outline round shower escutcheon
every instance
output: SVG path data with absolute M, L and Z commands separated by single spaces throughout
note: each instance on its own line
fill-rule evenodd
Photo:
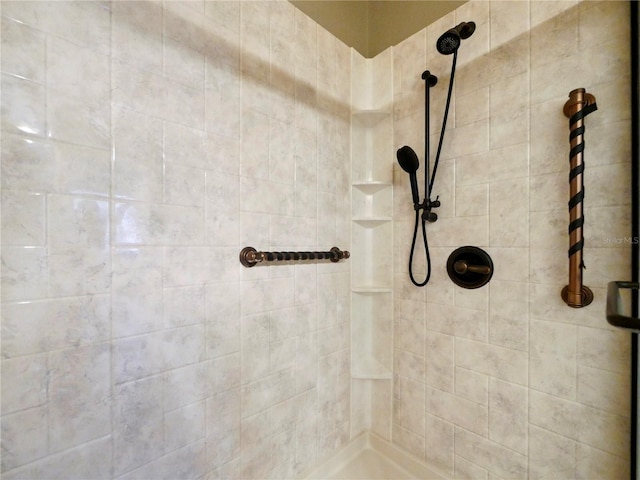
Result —
M 485 285 L 491 280 L 494 270 L 493 261 L 487 252 L 478 247 L 472 246 L 464 246 L 458 248 L 451 253 L 447 262 L 447 271 L 450 278 L 456 285 L 466 289 L 474 289 L 479 288 Z

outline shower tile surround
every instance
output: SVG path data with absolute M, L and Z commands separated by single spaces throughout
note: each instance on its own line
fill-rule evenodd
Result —
M 395 371 L 393 441 L 455 478 L 624 478 L 628 476 L 629 388 L 629 335 L 609 327 L 603 316 L 606 282 L 630 276 L 630 184 L 630 134 L 628 5 L 623 2 L 471 1 L 394 48 L 395 146 L 411 145 L 423 154 L 423 84 L 419 77 L 425 66 L 440 79 L 432 94 L 431 142 L 436 146 L 452 60 L 436 53 L 435 40 L 442 32 L 461 21 L 475 20 L 477 32 L 460 47 L 455 89 L 445 142 L 433 193 L 440 196 L 439 220 L 428 228 L 434 272 L 432 281 L 423 291 L 410 287 L 407 265 L 413 222 L 409 184 L 406 174 L 394 164 L 395 276 Z M 569 309 L 560 298 L 560 290 L 567 283 L 568 121 L 561 111 L 570 91 L 581 86 L 596 96 L 599 110 L 586 119 L 585 148 L 585 283 L 595 291 L 595 303 L 583 309 Z M 477 245 L 489 251 L 496 269 L 489 286 L 476 290 L 462 290 L 448 279 L 445 266 L 449 254 L 461 245 Z
M 237 258 L 245 244 L 267 250 L 325 250 L 335 245 L 350 248 L 349 184 L 350 50 L 287 2 L 2 2 L 2 382 L 2 478 L 294 478 L 310 468 L 323 456 L 349 440 L 349 262 L 244 269 Z
M 243 268 L 236 258 L 241 247 L 304 250 L 337 246 L 359 253 L 350 236 L 350 171 L 351 50 L 286 2 L 2 2 L 2 478 L 296 478 L 351 438 L 349 314 L 350 263 Z M 605 282 L 628 277 L 630 115 L 627 2 L 472 1 L 393 48 L 394 145 L 412 145 L 422 157 L 423 84 L 419 77 L 426 67 L 440 78 L 433 97 L 432 139 L 441 115 L 451 59 L 435 53 L 436 36 L 463 20 L 474 20 L 479 28 L 461 47 L 449 125 L 434 191 L 442 201 L 438 222 L 428 226 L 434 269 L 430 285 L 421 290 L 410 285 L 406 263 L 413 221 L 407 177 L 389 157 L 394 179 L 394 384 L 392 441 L 455 478 L 624 478 L 627 474 L 629 336 L 608 327 L 603 319 Z M 567 121 L 561 111 L 570 89 L 584 87 L 597 98 L 600 109 L 586 119 L 586 282 L 596 293 L 593 305 L 570 310 L 558 294 L 566 281 Z M 496 271 L 489 286 L 471 292 L 454 286 L 443 269 L 450 251 L 464 244 L 478 245 L 491 253 Z

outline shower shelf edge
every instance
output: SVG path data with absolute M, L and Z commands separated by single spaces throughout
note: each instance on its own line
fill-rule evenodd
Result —
M 356 218 L 353 218 L 353 222 L 354 222 L 364 227 L 375 227 L 382 224 L 387 223 L 392 221 L 392 217 L 360 217 Z
M 356 181 L 352 183 L 352 187 L 356 188 L 366 195 L 372 195 L 376 193 L 392 186 L 392 183 L 388 182 L 371 180 L 365 180 L 361 181 Z
M 374 126 L 386 119 L 391 117 L 391 111 L 383 109 L 356 109 L 351 112 L 352 117 L 358 121 L 362 125 L 369 128 Z

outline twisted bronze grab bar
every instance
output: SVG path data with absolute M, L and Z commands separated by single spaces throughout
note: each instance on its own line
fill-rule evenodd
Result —
M 329 251 L 309 251 L 287 252 L 266 252 L 258 251 L 252 247 L 246 247 L 241 250 L 239 258 L 241 263 L 246 267 L 252 267 L 261 262 L 284 261 L 325 260 L 329 260 L 334 263 L 350 257 L 350 251 L 341 251 L 338 247 L 334 247 Z
M 589 305 L 593 300 L 593 293 L 589 288 L 583 285 L 582 271 L 584 267 L 582 252 L 584 244 L 583 230 L 584 220 L 583 212 L 584 188 L 584 163 L 583 159 L 584 143 L 583 139 L 584 129 L 584 117 L 597 109 L 596 100 L 593 95 L 587 93 L 583 87 L 570 92 L 569 99 L 564 106 L 563 113 L 569 118 L 570 136 L 570 172 L 569 176 L 570 190 L 570 199 L 568 203 L 570 220 L 568 231 L 570 247 L 568 251 L 569 261 L 569 284 L 562 289 L 561 295 L 563 300 L 571 307 L 578 308 Z

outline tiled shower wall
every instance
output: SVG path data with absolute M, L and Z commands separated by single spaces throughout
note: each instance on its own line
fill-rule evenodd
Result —
M 432 90 L 432 153 L 435 148 L 449 78 L 451 58 L 437 54 L 434 43 L 441 33 L 462 21 L 476 21 L 477 31 L 460 46 L 454 97 L 442 156 L 433 193 L 440 196 L 439 221 L 427 226 L 434 269 L 430 284 L 422 289 L 411 286 L 406 267 L 414 220 L 407 174 L 395 166 L 395 363 L 393 441 L 458 478 L 628 478 L 629 384 L 629 335 L 610 328 L 603 317 L 606 282 L 630 277 L 630 160 L 629 7 L 627 2 L 471 1 L 394 48 L 395 146 L 412 145 L 422 158 L 424 85 L 420 77 L 427 67 L 440 81 Z M 582 86 L 596 97 L 599 109 L 585 119 L 585 282 L 595 293 L 595 301 L 587 308 L 571 309 L 560 299 L 561 288 L 568 283 L 568 120 L 561 112 L 571 90 Z M 453 285 L 446 273 L 446 261 L 453 249 L 467 244 L 482 247 L 493 257 L 495 272 L 489 286 L 468 291 Z M 417 262 L 416 273 L 425 269 Z
M 266 250 L 350 249 L 349 159 L 350 50 L 286 2 L 151 2 L 2 2 L 2 478 L 35 478 L 293 478 L 349 439 L 349 263 L 242 268 L 238 261 L 239 250 L 247 245 Z

